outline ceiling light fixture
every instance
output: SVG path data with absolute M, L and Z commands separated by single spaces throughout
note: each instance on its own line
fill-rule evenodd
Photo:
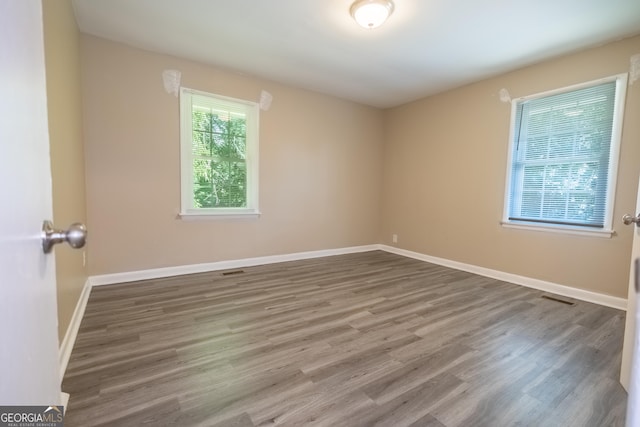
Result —
M 372 29 L 381 26 L 391 14 L 394 9 L 394 3 L 390 0 L 357 0 L 351 5 L 350 12 L 355 21 L 361 26 L 367 29 Z

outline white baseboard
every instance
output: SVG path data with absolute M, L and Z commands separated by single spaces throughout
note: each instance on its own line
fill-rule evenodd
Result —
M 391 253 L 459 270 L 465 271 L 487 277 L 532 288 L 539 290 L 564 296 L 626 311 L 627 307 L 627 301 L 626 299 L 598 293 L 527 277 L 473 265 L 427 255 L 407 250 L 397 248 L 385 245 L 379 245 L 379 249 Z
M 91 286 L 97 286 L 160 278 L 213 271 L 246 267 L 329 256 L 380 250 L 419 260 L 500 280 L 564 296 L 626 311 L 627 305 L 626 299 L 580 289 L 555 283 L 491 269 L 474 265 L 427 255 L 382 244 L 369 245 L 268 256 L 171 267 L 92 276 L 90 280 Z
M 86 282 L 82 290 L 74 311 L 66 332 L 59 349 L 59 363 L 60 381 L 62 382 L 71 354 L 73 347 L 75 343 L 80 326 L 88 301 L 92 286 L 90 277 Z
M 98 286 L 161 278 L 182 275 L 246 267 L 315 258 L 353 253 L 366 252 L 381 249 L 379 244 L 323 250 L 250 258 L 180 266 L 160 268 L 137 271 L 91 276 L 91 282 L 92 286 Z
M 71 396 L 67 393 L 61 392 L 61 398 L 60 396 L 61 405 L 64 409 L 64 413 L 66 414 L 68 408 L 68 404 L 70 397 Z

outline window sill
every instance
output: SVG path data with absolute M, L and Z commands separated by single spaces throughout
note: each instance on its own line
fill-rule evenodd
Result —
M 505 221 L 501 221 L 501 225 L 506 228 L 519 229 L 523 230 L 547 232 L 553 233 L 585 236 L 601 238 L 610 238 L 615 234 L 615 230 L 599 229 L 589 229 L 581 227 L 577 227 L 557 225 L 535 225 L 524 223 Z
M 239 209 L 237 210 L 228 210 L 212 211 L 202 210 L 182 212 L 178 214 L 178 219 L 189 221 L 196 220 L 217 220 L 240 219 L 258 219 L 261 215 L 261 211 L 250 209 Z

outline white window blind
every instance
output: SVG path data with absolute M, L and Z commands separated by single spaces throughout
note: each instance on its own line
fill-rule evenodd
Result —
M 607 222 L 612 189 L 610 183 L 617 159 L 613 159 L 612 153 L 617 153 L 616 136 L 614 132 L 618 80 L 614 79 L 602 83 L 550 95 L 515 101 L 510 168 L 510 178 L 507 202 L 507 222 L 586 227 L 603 230 Z

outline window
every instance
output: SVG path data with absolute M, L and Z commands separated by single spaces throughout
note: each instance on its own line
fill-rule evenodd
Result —
M 181 88 L 180 96 L 181 114 L 181 216 L 193 215 L 258 215 L 258 104 L 183 88 Z
M 510 148 L 503 225 L 534 227 L 552 230 L 605 232 L 611 235 L 613 202 L 626 82 L 626 74 L 559 90 L 513 100 Z

